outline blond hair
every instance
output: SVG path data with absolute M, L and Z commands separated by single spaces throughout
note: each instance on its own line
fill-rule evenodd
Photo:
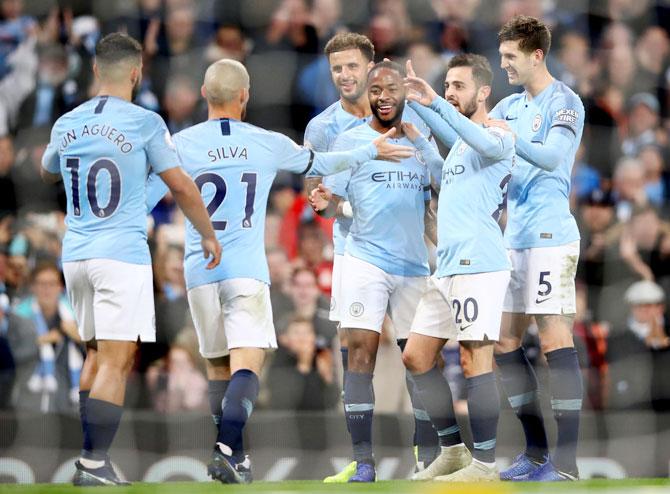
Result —
M 206 98 L 209 103 L 216 106 L 224 104 L 238 97 L 240 89 L 248 89 L 250 84 L 249 74 L 243 64 L 235 60 L 229 59 L 222 59 L 209 66 L 205 74 L 204 83 Z

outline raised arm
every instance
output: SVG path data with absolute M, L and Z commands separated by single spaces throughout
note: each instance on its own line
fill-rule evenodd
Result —
M 430 107 L 460 136 L 463 141 L 480 154 L 486 158 L 491 159 L 497 159 L 503 157 L 514 145 L 513 135 L 509 132 L 499 133 L 497 132 L 493 133 L 473 122 L 459 112 L 449 103 L 443 98 L 437 96 L 432 102 Z

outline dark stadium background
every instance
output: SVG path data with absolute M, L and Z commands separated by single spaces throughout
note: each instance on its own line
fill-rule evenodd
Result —
M 496 34 L 501 24 L 517 13 L 540 17 L 553 28 L 549 70 L 580 94 L 587 111 L 582 149 L 575 164 L 571 202 L 583 236 L 578 275 L 578 312 L 575 330 L 587 396 L 579 454 L 582 477 L 669 476 L 670 465 L 670 344 L 666 304 L 649 304 L 648 287 L 629 288 L 636 280 L 654 280 L 670 296 L 670 183 L 668 179 L 670 116 L 670 2 L 661 0 L 283 0 L 94 0 L 90 1 L 0 0 L 0 294 L 0 482 L 68 481 L 80 443 L 75 393 L 67 333 L 40 338 L 19 308 L 33 293 L 59 298 L 59 286 L 43 287 L 32 280 L 31 271 L 46 262 L 59 265 L 64 203 L 63 187 L 41 184 L 39 162 L 54 120 L 95 93 L 91 72 L 93 47 L 101 34 L 123 29 L 141 41 L 145 50 L 144 81 L 136 103 L 160 113 L 173 133 L 206 118 L 206 108 L 198 93 L 206 65 L 225 56 L 245 62 L 252 78 L 247 121 L 289 135 L 300 143 L 307 120 L 337 99 L 322 52 L 326 40 L 341 29 L 366 33 L 376 45 L 377 58 L 412 59 L 418 75 L 441 91 L 446 62 L 455 53 L 470 51 L 486 55 L 495 69 L 491 106 L 512 91 L 499 67 Z M 251 420 L 247 436 L 257 479 L 320 478 L 340 468 L 350 453 L 340 407 L 335 328 L 327 319 L 332 253 L 329 223 L 314 216 L 301 193 L 302 178 L 286 174 L 277 178 L 270 201 L 265 236 L 272 276 L 272 300 L 281 346 L 263 381 L 258 414 Z M 154 259 L 158 343 L 143 344 L 128 393 L 126 414 L 111 454 L 130 480 L 203 479 L 213 430 L 207 406 L 206 384 L 187 308 L 182 268 L 182 217 L 167 199 L 152 213 L 150 238 Z M 410 411 L 398 352 L 388 327 L 377 364 L 375 438 L 380 478 L 405 478 L 412 468 Z M 30 385 L 41 344 L 52 344 L 57 351 L 56 387 Z M 501 465 L 520 448 L 520 427 L 509 410 L 504 411 L 498 431 Z M 297 345 L 285 325 L 295 312 L 315 321 L 310 345 Z M 456 348 L 445 348 L 446 372 L 457 396 L 462 385 Z M 632 314 L 642 306 L 654 321 L 652 335 L 640 339 Z M 531 329 L 528 344 L 540 377 L 545 367 Z M 297 359 L 312 359 L 312 369 L 306 376 L 295 369 Z M 456 403 L 463 418 L 467 412 L 461 399 Z

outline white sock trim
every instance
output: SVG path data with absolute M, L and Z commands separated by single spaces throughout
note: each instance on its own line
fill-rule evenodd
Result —
M 233 453 L 231 448 L 228 446 L 220 442 L 216 442 L 218 449 L 219 447 L 220 452 L 227 456 L 232 456 Z
M 485 462 L 483 462 L 475 458 L 473 458 L 473 462 L 476 462 L 490 469 L 494 468 L 496 467 L 496 463 L 495 461 L 491 463 Z
M 90 469 L 95 469 L 103 467 L 105 465 L 105 461 L 104 460 L 100 460 L 98 461 L 84 458 L 80 458 L 79 462 L 80 462 L 83 467 Z

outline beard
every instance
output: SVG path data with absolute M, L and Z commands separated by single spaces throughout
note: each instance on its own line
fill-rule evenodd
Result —
M 395 109 L 395 113 L 391 119 L 386 119 L 380 114 L 377 105 L 371 105 L 371 110 L 375 119 L 381 123 L 384 127 L 389 128 L 394 124 L 401 120 L 404 111 L 405 103 L 405 99 L 403 98 L 396 104 Z
M 463 105 L 462 108 L 462 114 L 468 118 L 470 118 L 477 110 L 478 105 L 477 104 L 476 98 L 473 98 L 466 103 L 468 104 Z

